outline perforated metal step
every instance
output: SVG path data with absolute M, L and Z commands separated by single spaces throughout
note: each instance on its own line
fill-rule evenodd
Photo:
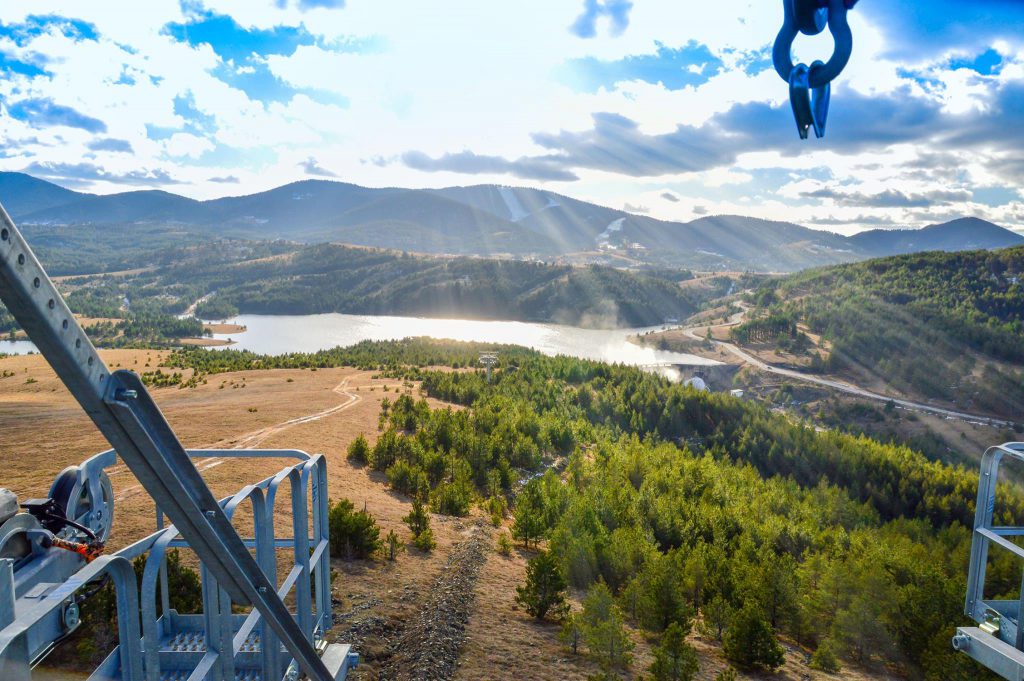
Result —
M 259 671 L 251 670 L 239 670 L 235 672 L 234 681 L 262 681 L 262 677 Z M 173 671 L 160 674 L 160 681 L 187 681 L 191 673 L 188 671 Z
M 184 631 L 176 634 L 163 642 L 160 649 L 160 653 L 185 653 L 206 652 L 205 634 L 201 631 Z M 260 652 L 260 635 L 254 631 L 245 639 L 240 648 L 240 652 Z

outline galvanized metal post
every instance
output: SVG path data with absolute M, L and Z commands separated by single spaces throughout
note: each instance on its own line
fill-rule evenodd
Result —
M 12 559 L 5 558 L 0 560 L 0 630 L 1 630 L 15 621 L 15 594 L 13 568 L 14 562 Z

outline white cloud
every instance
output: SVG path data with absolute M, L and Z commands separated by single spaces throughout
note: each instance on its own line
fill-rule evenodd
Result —
M 512 160 L 549 153 L 533 141 L 533 134 L 589 130 L 594 112 L 613 112 L 636 122 L 644 135 L 664 135 L 680 125 L 697 126 L 741 103 L 786 104 L 787 87 L 770 68 L 750 74 L 741 66 L 769 47 L 782 20 L 777 2 L 722 0 L 699 7 L 677 0 L 635 1 L 628 30 L 617 36 L 603 30 L 590 40 L 576 37 L 567 29 L 580 13 L 581 0 L 526 0 L 504 5 L 470 0 L 413 1 L 349 0 L 344 9 L 277 7 L 276 3 L 245 0 L 205 0 L 207 10 L 227 14 L 244 27 L 302 26 L 317 37 L 319 44 L 301 46 L 291 55 L 253 55 L 248 64 L 224 63 L 209 46 L 191 47 L 161 32 L 167 23 L 186 20 L 178 0 L 79 2 L 72 0 L 6 0 L 0 4 L 0 22 L 18 23 L 31 13 L 79 17 L 96 25 L 101 40 L 76 42 L 53 29 L 20 48 L 1 40 L 5 52 L 46 54 L 51 78 L 10 77 L 0 82 L 3 102 L 26 97 L 48 98 L 106 123 L 108 136 L 131 143 L 134 154 L 93 154 L 107 171 L 124 173 L 141 168 L 161 170 L 183 182 L 175 189 L 199 197 L 263 189 L 302 177 L 301 164 L 311 157 L 346 180 L 367 184 L 424 186 L 510 180 L 505 174 L 425 173 L 393 160 L 414 149 L 434 159 L 463 151 Z M 950 183 L 944 177 L 923 178 L 912 165 L 932 150 L 903 146 L 843 155 L 832 150 L 827 139 L 807 142 L 798 155 L 763 152 L 741 154 L 731 167 L 650 180 L 576 168 L 578 183 L 548 183 L 554 189 L 610 205 L 644 205 L 658 217 L 690 219 L 697 205 L 713 212 L 751 212 L 784 219 L 815 219 L 824 208 L 845 219 L 859 208 L 806 204 L 799 194 L 825 168 L 865 193 L 893 186 L 919 194 Z M 1000 87 L 1024 80 L 1024 56 L 1019 45 L 998 44 L 1007 61 L 998 76 L 986 77 L 942 63 L 902 64 L 887 59 L 882 32 L 856 10 L 850 15 L 855 38 L 853 59 L 834 87 L 832 109 L 842 108 L 846 91 L 882 97 L 907 88 L 909 96 L 936 101 L 950 113 L 987 111 Z M 694 65 L 688 71 L 710 76 L 705 83 L 676 90 L 637 80 L 589 93 L 572 91 L 555 76 L 568 60 L 585 56 L 611 60 L 685 45 L 693 39 L 705 45 L 726 64 L 719 74 Z M 72 164 L 89 154 L 90 134 L 67 128 L 40 128 L 0 115 L 0 132 L 10 143 L 0 168 L 21 169 L 33 161 Z M 284 102 L 262 103 L 215 77 L 219 69 L 252 77 L 258 64 L 294 88 L 331 93 L 347 104 L 328 104 L 301 93 Z M 992 168 L 1006 150 L 983 149 L 954 154 L 960 183 L 1014 186 Z M 832 45 L 827 33 L 813 39 L 798 37 L 794 53 L 803 60 L 830 56 Z M 1024 212 L 1019 205 L 994 211 L 968 202 L 961 207 L 1008 221 Z M 175 100 L 187 99 L 210 123 L 188 121 L 175 111 Z M 761 178 L 782 168 L 794 177 L 776 186 L 760 185 Z M 911 219 L 908 212 L 891 208 L 878 214 Z M 230 189 L 208 178 L 238 177 Z M 96 183 L 99 190 L 123 189 L 123 185 Z M 168 131 L 150 138 L 146 125 Z M 680 201 L 659 198 L 669 188 Z M 364 52 L 343 51 L 358 45 L 372 45 Z M 909 78 L 905 69 L 916 69 L 921 79 Z
M 215 149 L 214 145 L 209 139 L 202 137 L 187 133 L 176 133 L 164 142 L 164 147 L 167 154 L 173 157 L 185 157 L 196 158 L 200 157 L 203 153 Z

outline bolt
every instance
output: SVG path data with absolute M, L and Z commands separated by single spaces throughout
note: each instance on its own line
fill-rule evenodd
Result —
M 76 628 L 80 621 L 79 607 L 75 601 L 68 601 L 64 608 L 62 615 L 63 624 L 68 631 Z
M 963 652 L 968 650 L 970 646 L 970 637 L 961 633 L 959 633 L 952 638 L 952 646 L 954 650 Z
M 259 586 L 261 587 L 258 587 L 258 592 L 261 594 L 266 594 L 267 592 L 267 587 L 263 586 Z
M 211 519 L 215 518 L 215 512 L 211 510 L 209 510 L 204 512 L 205 517 L 209 519 Z
M 118 401 L 126 401 L 130 399 L 136 399 L 138 395 L 137 391 L 132 389 L 118 389 L 115 393 L 115 399 Z

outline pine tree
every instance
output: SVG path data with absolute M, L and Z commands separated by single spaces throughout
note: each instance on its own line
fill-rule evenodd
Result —
M 724 651 L 726 658 L 741 668 L 775 670 L 784 663 L 784 653 L 761 610 L 752 603 L 748 603 L 736 613 L 731 624 L 724 637 Z
M 685 633 L 689 633 L 692 627 L 693 610 L 689 603 L 683 580 L 683 575 L 673 554 L 667 554 L 648 561 L 638 577 L 639 598 L 638 607 L 639 620 L 644 627 L 652 631 L 663 631 L 673 622 L 677 623 L 683 628 Z
M 413 499 L 412 508 L 409 514 L 402 518 L 413 533 L 413 544 L 419 549 L 426 552 L 431 551 L 436 545 L 430 525 L 430 516 L 420 498 L 418 497 Z
M 654 681 L 692 681 L 699 669 L 699 665 L 695 649 L 686 640 L 686 633 L 678 623 L 673 622 L 666 629 L 662 636 L 658 646 L 654 651 L 655 659 L 649 670 Z
M 628 667 L 632 660 L 631 652 L 634 646 L 624 628 L 621 613 L 615 603 L 610 591 L 603 581 L 598 581 L 590 588 L 583 602 L 583 612 L 581 618 L 581 626 L 583 639 L 590 653 L 597 661 L 603 671 L 607 674 L 613 669 Z
M 832 640 L 825 638 L 811 656 L 810 667 L 829 673 L 835 673 L 840 671 L 841 667 L 835 652 L 835 645 Z
M 556 560 L 550 552 L 543 551 L 528 562 L 525 585 L 518 587 L 516 601 L 524 606 L 528 613 L 538 619 L 544 619 L 549 613 L 560 615 L 565 603 L 566 581 Z
M 722 641 L 723 634 L 728 625 L 729 619 L 732 613 L 729 603 L 720 595 L 717 595 L 704 605 L 702 612 L 703 617 L 700 629 L 702 634 L 711 637 L 720 642 Z
M 544 531 L 543 519 L 539 505 L 531 495 L 523 495 L 517 500 L 512 530 L 513 538 L 523 541 L 525 547 L 528 548 L 532 540 L 536 546 Z
M 430 517 L 423 502 L 418 498 L 414 498 L 412 502 L 412 508 L 409 514 L 403 517 L 402 521 L 406 523 L 415 538 L 430 527 Z
M 397 554 L 401 551 L 403 547 L 397 533 L 392 529 L 391 529 L 385 539 L 385 544 L 387 548 L 387 555 L 388 559 L 393 561 L 397 559 Z
M 579 653 L 579 647 L 582 642 L 582 630 L 579 616 L 573 613 L 569 613 L 563 620 L 562 628 L 559 634 L 559 639 L 574 655 Z
M 329 530 L 331 555 L 348 559 L 357 558 L 368 558 L 382 546 L 379 537 L 380 530 L 375 520 L 365 509 L 355 513 L 353 503 L 345 498 L 330 507 L 329 513 Z
M 414 546 L 424 552 L 428 552 L 437 546 L 434 539 L 432 530 L 428 527 L 415 537 L 413 541 Z
M 370 448 L 364 436 L 361 434 L 349 444 L 347 451 L 347 459 L 352 462 L 364 465 L 368 463 L 370 452 Z

